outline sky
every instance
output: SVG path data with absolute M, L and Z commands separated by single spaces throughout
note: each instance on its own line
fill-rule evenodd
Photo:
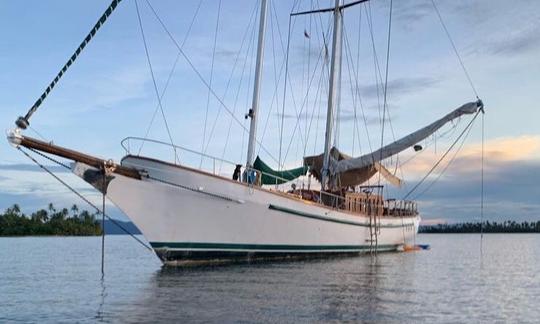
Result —
M 57 144 L 118 161 L 126 153 L 119 142 L 127 136 L 148 137 L 210 154 L 237 163 L 245 163 L 248 120 L 243 119 L 251 104 L 256 38 L 258 3 L 254 1 L 185 0 L 137 0 L 155 85 L 150 70 L 134 0 L 124 0 L 35 114 L 26 135 L 44 138 Z M 540 4 L 531 0 L 504 1 L 500 0 L 450 1 L 436 0 L 436 4 L 479 97 L 485 102 L 484 183 L 485 203 L 484 218 L 492 220 L 540 220 L 540 127 L 540 92 Z M 385 129 L 381 142 L 382 81 L 385 77 L 390 0 L 374 0 L 344 12 L 344 41 L 338 134 L 334 144 L 350 156 L 364 154 L 424 126 L 457 107 L 476 98 L 430 0 L 395 1 L 392 7 Z M 286 55 L 290 12 L 332 6 L 332 0 L 273 1 L 270 5 L 266 36 L 259 124 L 257 153 L 271 166 L 277 169 L 279 160 L 286 167 L 299 166 L 303 156 L 322 153 L 329 72 L 324 44 L 331 45 L 331 14 L 306 15 L 290 19 L 289 59 Z M 110 1 L 25 0 L 0 2 L 0 122 L 6 131 L 13 128 L 15 119 L 26 112 L 83 39 Z M 482 124 L 479 116 L 462 144 L 458 144 L 415 194 L 425 223 L 480 220 Z M 4 141 L 0 146 L 0 210 L 18 202 L 26 212 L 45 207 L 50 202 L 63 207 L 79 202 L 75 196 Z M 387 194 L 402 199 L 444 154 L 472 117 L 466 116 L 424 141 L 421 153 L 407 151 L 399 155 L 397 174 L 406 182 L 402 188 L 389 188 Z M 75 176 L 58 168 L 53 168 L 66 181 L 97 202 L 100 194 Z M 173 153 L 165 146 L 146 145 L 139 152 L 171 161 Z M 182 56 L 147 5 L 151 4 L 188 59 Z M 181 162 L 198 166 L 201 162 L 197 157 L 183 154 Z M 386 164 L 393 171 L 396 160 L 391 158 Z M 209 93 L 201 78 L 211 87 L 216 96 Z M 115 217 L 125 217 L 111 205 Z M 133 142 L 132 153 L 139 151 L 138 143 Z M 162 96 L 160 110 L 155 90 Z M 212 168 L 208 160 L 202 162 L 203 168 Z

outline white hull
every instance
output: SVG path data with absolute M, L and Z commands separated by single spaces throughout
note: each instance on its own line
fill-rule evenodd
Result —
M 127 215 L 137 226 L 162 260 L 166 263 L 188 262 L 203 259 L 224 259 L 240 257 L 273 257 L 330 253 L 356 253 L 370 251 L 371 243 L 369 217 L 336 210 L 288 196 L 284 194 L 250 186 L 196 170 L 142 157 L 126 156 L 121 164 L 145 170 L 150 177 L 139 180 L 115 174 L 107 189 L 107 197 Z M 395 251 L 406 242 L 411 242 L 417 232 L 420 218 L 416 217 L 381 217 L 377 246 L 378 251 Z M 75 163 L 73 172 L 89 182 L 84 173 L 91 168 L 81 163 Z

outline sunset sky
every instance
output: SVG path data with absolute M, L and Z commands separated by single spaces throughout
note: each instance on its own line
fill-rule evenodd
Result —
M 540 4 L 532 0 L 505 1 L 501 0 L 449 1 L 437 0 L 437 5 L 480 98 L 485 102 L 485 218 L 495 220 L 540 220 L 540 215 L 540 90 Z M 124 0 L 30 121 L 33 130 L 26 130 L 26 136 L 41 136 L 60 145 L 118 161 L 125 153 L 119 143 L 126 136 L 144 136 L 158 104 L 145 53 L 134 0 Z M 258 152 L 267 163 L 276 169 L 280 145 L 280 119 L 284 120 L 282 150 L 286 166 L 298 166 L 304 156 L 323 152 L 327 78 L 324 73 L 324 42 L 329 43 L 331 14 L 298 17 L 291 20 L 287 95 L 284 100 L 283 70 L 290 12 L 331 6 L 333 1 L 322 0 L 282 1 L 273 0 L 269 10 L 258 138 L 266 148 Z M 388 75 L 388 111 L 390 115 L 383 140 L 385 144 L 426 125 L 461 105 L 476 99 L 430 0 L 394 1 Z M 0 2 L 0 120 L 5 131 L 13 128 L 15 119 L 26 112 L 79 44 L 110 1 L 25 0 Z M 249 127 L 243 116 L 251 105 L 257 5 L 253 0 L 223 1 L 207 0 L 167 1 L 149 0 L 185 52 L 197 70 L 209 83 L 213 56 L 212 88 L 244 127 Z M 209 92 L 182 56 L 171 74 L 178 51 L 159 24 L 144 0 L 137 0 L 158 90 L 163 91 L 167 78 L 172 75 L 162 102 L 174 143 L 239 163 L 245 163 L 246 134 Z M 358 155 L 380 147 L 381 139 L 379 76 L 385 74 L 389 1 L 374 0 L 369 3 L 349 8 L 344 15 L 346 44 L 344 48 L 341 105 L 338 145 L 344 153 Z M 418 189 L 421 215 L 427 222 L 451 222 L 479 220 L 481 153 L 481 121 L 479 117 L 452 163 L 436 183 L 426 189 L 453 155 L 453 151 L 426 184 Z M 0 147 L 0 210 L 18 202 L 26 212 L 44 207 L 49 201 L 61 206 L 84 204 L 5 142 Z M 399 199 L 419 181 L 454 141 L 471 117 L 466 115 L 453 130 L 450 124 L 423 144 L 428 146 L 396 173 L 407 183 L 402 189 L 392 188 L 389 193 Z M 54 167 L 63 178 L 93 199 L 100 198 L 97 192 L 70 173 Z M 169 142 L 162 115 L 158 112 L 150 128 L 149 137 Z M 141 154 L 163 154 L 163 158 L 170 159 L 170 152 L 145 150 Z M 357 83 L 362 103 L 361 108 L 351 90 Z M 355 132 L 354 110 L 360 117 L 362 107 L 366 119 L 358 117 L 359 132 Z M 401 163 L 416 154 L 411 150 L 399 155 Z M 196 12 L 192 29 L 186 37 L 186 32 Z M 374 48 L 379 70 L 374 62 Z

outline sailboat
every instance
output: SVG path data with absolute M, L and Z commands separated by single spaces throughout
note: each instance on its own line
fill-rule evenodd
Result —
M 332 146 L 342 47 L 342 14 L 345 9 L 368 0 L 355 1 L 345 4 L 337 0 L 334 7 L 296 14 L 305 14 L 327 12 L 333 15 L 333 26 L 324 151 L 321 155 L 306 156 L 302 167 L 291 170 L 274 170 L 255 155 L 257 140 L 257 128 L 268 0 L 260 0 L 259 29 L 252 106 L 246 117 L 250 119 L 249 138 L 245 165 L 233 164 L 234 175 L 230 177 L 181 163 L 166 161 L 132 152 L 127 144 L 137 138 L 127 138 L 123 143 L 127 154 L 117 163 L 40 140 L 23 134 L 29 123 L 29 119 L 58 81 L 118 5 L 121 0 L 114 0 L 74 54 L 26 116 L 18 118 L 17 127 L 8 134 L 8 141 L 17 148 L 64 158 L 74 162 L 70 166 L 72 172 L 101 192 L 134 222 L 164 264 L 177 265 L 194 262 L 315 257 L 342 254 L 374 253 L 400 250 L 416 236 L 421 219 L 416 202 L 384 199 L 382 185 L 365 185 L 377 173 L 391 183 L 399 183 L 399 179 L 383 166 L 382 161 L 416 145 L 450 122 L 464 115 L 477 114 L 484 107 L 480 100 L 467 103 L 421 129 L 365 155 L 352 157 Z M 320 183 L 320 189 L 291 188 L 285 189 L 281 185 L 307 173 Z M 223 163 L 223 159 L 200 153 L 204 158 Z M 167 144 L 159 141 L 145 140 L 150 143 Z

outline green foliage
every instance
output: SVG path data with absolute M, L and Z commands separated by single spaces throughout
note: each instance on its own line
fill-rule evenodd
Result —
M 424 226 L 420 226 L 419 231 L 421 233 L 478 233 L 482 232 L 487 233 L 540 233 L 540 221 L 534 222 L 528 222 L 526 221 L 519 223 L 515 221 L 510 221 L 508 220 L 503 222 L 494 222 L 486 221 L 482 223 L 480 222 L 472 222 L 452 224 L 443 224 Z
M 92 214 L 85 210 L 81 211 L 75 204 L 70 209 L 64 208 L 60 210 L 56 210 L 52 204 L 49 204 L 47 210 L 43 209 L 37 211 L 28 216 L 21 212 L 20 207 L 16 204 L 6 210 L 2 215 L 0 212 L 0 236 L 27 236 L 50 235 L 73 236 L 83 236 L 102 235 L 101 222 L 96 219 L 96 215 Z

